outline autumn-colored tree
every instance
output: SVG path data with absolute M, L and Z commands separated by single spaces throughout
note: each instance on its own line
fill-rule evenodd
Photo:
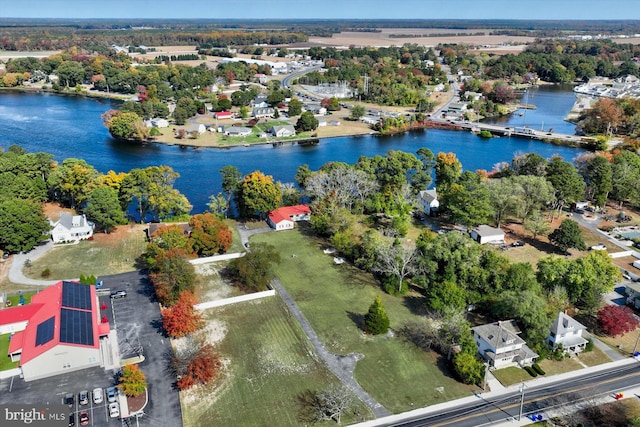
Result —
M 149 276 L 154 287 L 156 295 L 161 304 L 165 306 L 172 306 L 178 299 L 180 292 L 185 291 L 193 291 L 195 287 L 195 271 L 193 266 L 185 258 L 185 251 L 178 249 L 171 249 L 158 254 Z
M 189 224 L 192 228 L 189 240 L 190 246 L 195 253 L 202 256 L 208 256 L 227 251 L 232 242 L 232 233 L 227 224 L 211 213 L 205 213 L 192 216 Z
M 614 336 L 620 335 L 634 330 L 638 327 L 640 323 L 630 308 L 625 306 L 607 305 L 597 312 L 598 325 L 607 335 Z
M 436 184 L 439 193 L 446 193 L 450 186 L 458 181 L 462 172 L 462 165 L 453 152 L 448 153 L 438 152 L 435 168 Z
M 259 171 L 254 171 L 244 177 L 235 194 L 237 205 L 241 216 L 246 218 L 257 217 L 264 218 L 268 212 L 280 206 L 282 199 L 282 192 L 279 184 L 274 182 L 272 175 L 266 175 Z
M 147 387 L 146 376 L 142 373 L 137 365 L 127 365 L 122 370 L 122 374 L 119 379 L 120 382 L 119 387 L 124 394 L 129 397 L 135 397 L 141 395 Z
M 172 356 L 170 363 L 170 367 L 178 379 L 177 386 L 180 390 L 185 390 L 197 384 L 206 384 L 214 378 L 222 365 L 220 357 L 214 350 L 213 346 L 204 340 L 200 339 L 187 338 L 187 343 Z
M 162 310 L 162 324 L 164 329 L 171 338 L 179 338 L 192 333 L 201 328 L 204 324 L 201 314 L 193 307 L 197 301 L 195 296 L 192 292 L 184 291 L 179 293 L 178 301 L 172 307 Z

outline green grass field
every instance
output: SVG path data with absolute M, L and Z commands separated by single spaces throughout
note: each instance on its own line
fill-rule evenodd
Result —
M 18 362 L 11 362 L 11 359 L 7 355 L 10 340 L 9 339 L 10 334 L 4 334 L 0 336 L 0 371 L 5 370 L 16 368 L 18 366 Z
M 506 368 L 498 369 L 492 372 L 494 376 L 498 379 L 502 385 L 506 387 L 524 381 L 528 381 L 534 378 L 530 375 L 523 369 L 516 367 L 508 367 Z
M 16 295 L 9 295 L 6 300 L 11 302 L 11 307 L 15 307 L 19 305 L 20 298 L 19 294 L 14 294 Z M 30 292 L 23 292 L 23 296 L 25 300 L 25 304 L 29 304 L 31 301 L 32 296 L 36 294 L 37 293 L 32 291 Z
M 332 256 L 324 254 L 320 242 L 304 236 L 299 230 L 253 235 L 252 242 L 264 241 L 274 245 L 283 260 L 277 268 L 278 277 L 298 304 L 313 328 L 331 352 L 338 354 L 360 353 L 365 356 L 356 366 L 355 377 L 362 387 L 390 411 L 396 413 L 453 399 L 470 394 L 473 388 L 460 384 L 446 367 L 448 363 L 435 354 L 422 351 L 394 335 L 375 337 L 365 336 L 359 327 L 360 320 L 376 296 L 380 295 L 391 322 L 392 329 L 401 327 L 405 322 L 418 320 L 422 317 L 411 309 L 419 305 L 422 297 L 414 293 L 399 298 L 384 293 L 371 275 L 355 268 L 348 264 L 334 265 Z M 442 392 L 435 390 L 442 387 Z
M 298 426 L 306 424 L 299 418 L 299 408 L 297 404 L 297 396 L 307 390 L 321 390 L 331 384 L 336 384 L 337 380 L 317 358 L 311 345 L 294 318 L 290 316 L 278 296 L 205 311 L 206 318 L 225 323 L 227 331 L 223 340 L 217 345 L 217 349 L 227 362 L 224 373 L 215 387 L 181 394 L 183 419 L 185 427 L 206 425 L 229 426 Z M 372 415 L 362 403 L 356 408 L 360 415 L 343 418 L 345 424 L 371 419 Z M 318 425 L 335 425 L 335 423 L 320 423 Z
M 97 276 L 115 274 L 136 270 L 136 261 L 146 248 L 145 234 L 141 226 L 124 226 L 123 230 L 113 235 L 96 234 L 93 241 L 82 241 L 77 244 L 73 245 L 55 247 L 40 258 L 32 262 L 30 267 L 22 269 L 26 277 L 37 279 L 42 279 L 41 273 L 46 269 L 50 269 L 50 275 L 45 279 L 54 280 L 77 278 L 82 274 L 88 275 L 92 274 Z

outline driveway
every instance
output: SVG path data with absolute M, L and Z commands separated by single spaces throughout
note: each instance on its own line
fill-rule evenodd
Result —
M 162 426 L 173 427 L 182 425 L 182 419 L 179 395 L 174 385 L 175 379 L 167 370 L 166 354 L 171 352 L 170 340 L 160 330 L 160 310 L 147 275 L 142 272 L 137 271 L 115 275 L 99 277 L 104 283 L 103 288 L 113 290 L 124 290 L 128 293 L 126 297 L 112 300 L 112 314 L 116 329 L 122 358 L 136 356 L 141 350 L 146 360 L 138 365 L 147 378 L 149 394 L 149 402 L 138 422 L 143 426 Z
M 33 261 L 39 258 L 55 247 L 51 240 L 48 241 L 35 247 L 35 248 L 26 253 L 22 252 L 17 254 L 12 255 L 11 264 L 8 276 L 10 281 L 17 284 L 36 285 L 46 286 L 54 284 L 58 282 L 58 280 L 39 280 L 27 278 L 23 273 L 24 263 L 28 260 Z

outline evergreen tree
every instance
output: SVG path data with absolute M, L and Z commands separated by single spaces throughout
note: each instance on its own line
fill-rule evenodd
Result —
M 390 322 L 385 310 L 382 305 L 381 299 L 378 295 L 375 300 L 364 317 L 364 330 L 368 333 L 374 335 L 384 334 L 388 331 Z

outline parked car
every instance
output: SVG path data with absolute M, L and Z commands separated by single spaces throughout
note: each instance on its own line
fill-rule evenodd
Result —
M 512 245 L 514 247 L 520 247 L 525 246 L 525 242 L 521 241 L 515 241 L 517 242 L 513 242 Z
M 70 413 L 68 417 L 68 423 L 69 427 L 74 427 L 75 425 L 75 413 Z
M 89 416 L 87 411 L 84 411 L 80 413 L 79 417 L 79 421 L 80 425 L 88 425 L 89 423 Z
M 607 250 L 606 246 L 602 243 L 597 243 L 599 244 L 590 247 L 591 250 Z
M 112 292 L 111 291 L 110 297 L 113 299 L 119 298 L 123 298 L 127 296 L 127 292 L 124 290 L 117 290 Z
M 103 402 L 103 390 L 100 388 L 95 388 L 92 393 L 93 399 L 93 403 L 95 404 L 99 404 Z
M 79 393 L 79 404 L 82 405 L 86 405 L 89 403 L 88 392 L 87 390 L 84 390 Z
M 66 394 L 65 397 L 64 402 L 70 407 L 72 407 L 73 406 L 75 402 L 75 398 L 73 394 L 69 393 L 70 394 Z
M 107 388 L 107 401 L 111 403 L 116 401 L 116 387 L 111 387 Z
M 120 415 L 118 403 L 114 402 L 113 402 L 109 404 L 109 413 L 111 418 L 118 418 Z

